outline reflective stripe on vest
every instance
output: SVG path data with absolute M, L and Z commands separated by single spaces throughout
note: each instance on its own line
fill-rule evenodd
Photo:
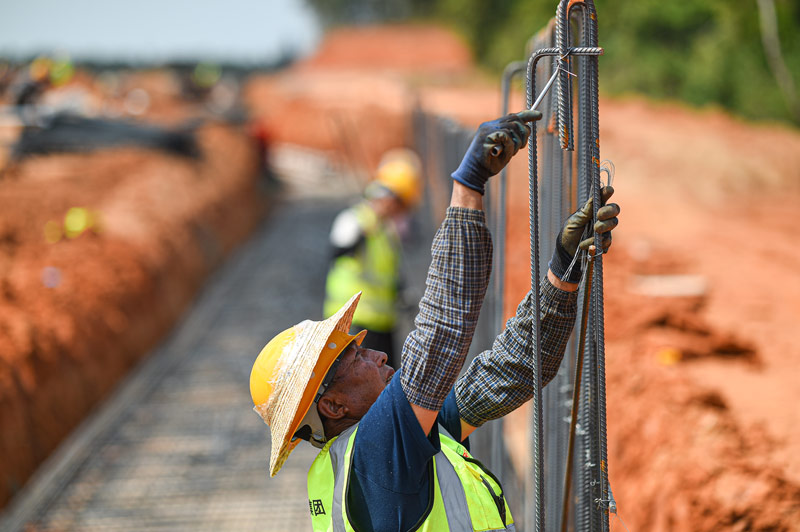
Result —
M 388 332 L 393 329 L 396 319 L 395 304 L 399 271 L 400 254 L 398 237 L 390 227 L 382 223 L 375 212 L 366 204 L 361 203 L 352 208 L 364 233 L 364 242 L 358 246 L 354 255 L 343 255 L 334 259 L 326 279 L 326 295 L 324 310 L 326 316 L 332 315 L 358 291 L 363 292 L 353 320 L 355 324 L 375 331 Z
M 453 440 L 444 430 L 440 429 L 441 450 L 430 463 L 434 473 L 432 477 L 434 498 L 428 514 L 413 530 L 428 532 L 450 531 L 455 532 L 479 531 L 484 532 L 515 531 L 513 520 L 499 484 L 494 477 L 473 458 L 463 446 Z M 349 520 L 347 509 L 344 504 L 352 460 L 352 450 L 357 428 L 357 424 L 326 444 L 313 463 L 308 475 L 309 508 L 311 513 L 314 532 L 356 532 Z M 504 506 L 506 519 L 504 526 L 498 504 Z

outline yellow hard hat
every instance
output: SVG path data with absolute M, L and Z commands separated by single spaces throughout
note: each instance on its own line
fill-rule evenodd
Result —
M 383 157 L 376 172 L 375 182 L 384 187 L 401 200 L 403 204 L 409 207 L 414 206 L 419 200 L 421 193 L 421 164 L 419 158 L 413 151 L 401 148 L 388 151 Z
M 331 317 L 319 322 L 306 320 L 276 335 L 261 351 L 254 363 L 250 377 L 250 390 L 255 410 L 270 428 L 271 437 L 270 476 L 276 475 L 294 448 L 304 439 L 321 448 L 327 440 L 320 417 L 317 412 L 316 403 L 332 380 L 339 356 L 352 341 L 360 344 L 366 334 L 366 330 L 352 336 L 348 333 L 360 295 L 360 291 Z
M 45 56 L 39 56 L 31 62 L 28 68 L 30 78 L 35 81 L 44 81 L 49 77 L 53 63 L 51 59 Z

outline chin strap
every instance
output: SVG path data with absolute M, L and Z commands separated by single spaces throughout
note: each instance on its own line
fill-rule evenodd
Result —
M 309 442 L 315 447 L 320 448 L 324 447 L 327 440 L 324 433 L 324 429 L 322 421 L 317 411 L 315 401 L 301 422 L 301 426 L 295 433 L 293 439 L 300 438 Z

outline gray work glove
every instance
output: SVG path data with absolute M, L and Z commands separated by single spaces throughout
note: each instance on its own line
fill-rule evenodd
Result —
M 500 172 L 517 152 L 527 143 L 531 130 L 525 123 L 541 119 L 541 112 L 534 110 L 525 110 L 519 113 L 513 113 L 492 121 L 482 123 L 478 129 L 458 168 L 451 175 L 454 180 L 466 186 L 483 194 L 485 184 L 490 177 Z M 494 150 L 497 146 L 502 149 Z
M 567 219 L 556 240 L 556 248 L 550 263 L 550 270 L 563 281 L 574 283 L 579 283 L 582 274 L 580 261 L 576 261 L 569 270 L 578 249 L 587 250 L 594 245 L 594 235 L 585 237 L 586 227 L 593 218 L 593 201 L 591 197 L 583 207 L 574 213 Z M 612 196 L 614 191 L 611 186 L 606 186 L 601 190 L 603 206 L 598 210 L 598 220 L 594 225 L 594 232 L 600 233 L 603 252 L 608 250 L 612 242 L 611 230 L 617 226 L 620 209 L 617 204 L 606 204 L 607 200 Z

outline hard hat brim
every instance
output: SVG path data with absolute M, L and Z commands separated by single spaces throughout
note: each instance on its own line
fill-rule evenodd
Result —
M 321 378 L 317 373 L 322 369 L 326 372 L 335 359 L 326 361 L 325 368 L 317 367 L 318 363 L 329 338 L 335 330 L 348 334 L 361 293 L 360 291 L 330 317 L 322 321 L 307 321 L 297 325 L 297 337 L 283 352 L 276 366 L 272 384 L 273 390 L 268 401 L 253 407 L 270 427 L 271 441 L 270 464 L 270 476 L 275 476 L 300 440 L 290 441 L 310 408 L 319 384 L 311 390 L 310 382 Z

